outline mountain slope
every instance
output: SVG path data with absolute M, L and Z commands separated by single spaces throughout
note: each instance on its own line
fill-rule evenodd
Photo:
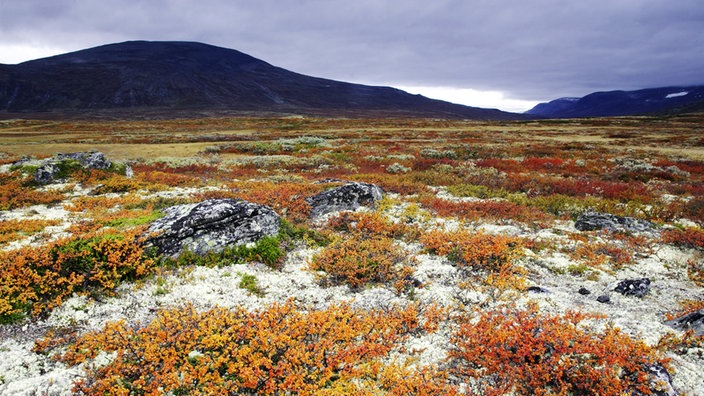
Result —
M 291 113 L 324 112 L 374 112 L 401 115 L 485 119 L 514 119 L 526 116 L 489 109 L 474 108 L 426 98 L 389 87 L 374 87 L 306 76 L 277 67 L 238 51 L 194 42 L 157 42 L 133 41 L 107 45 L 14 65 L 0 65 L 0 111 L 10 112 L 118 110 L 143 109 L 202 109 Z
M 668 87 L 645 89 L 633 91 L 622 91 L 596 92 L 580 98 L 561 98 L 545 103 L 541 103 L 525 113 L 530 115 L 553 118 L 594 117 L 636 115 L 660 112 L 675 112 L 690 111 L 694 109 L 701 108 L 704 103 L 704 86 L 690 86 L 686 87 Z

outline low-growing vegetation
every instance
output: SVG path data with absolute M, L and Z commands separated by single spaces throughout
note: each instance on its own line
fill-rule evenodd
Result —
M 395 308 L 381 311 L 361 312 L 346 306 L 336 306 L 320 311 L 304 311 L 289 302 L 253 312 L 215 308 L 201 313 L 190 307 L 162 311 L 155 320 L 143 328 L 135 329 L 124 322 L 109 323 L 103 330 L 80 335 L 39 341 L 34 350 L 48 354 L 52 348 L 69 341 L 69 347 L 56 357 L 71 366 L 97 356 L 101 352 L 116 353 L 115 359 L 105 366 L 89 370 L 86 378 L 76 384 L 74 391 L 89 395 L 142 393 L 201 394 L 359 394 L 370 395 L 380 393 L 433 395 L 452 394 L 451 388 L 441 383 L 433 372 L 407 369 L 397 363 L 383 362 L 386 355 L 399 346 L 404 339 L 418 332 L 424 332 L 417 307 Z
M 650 366 L 668 364 L 654 349 L 612 327 L 601 330 L 590 330 L 585 322 L 590 316 L 575 311 L 556 316 L 540 314 L 533 305 L 525 310 L 499 309 L 481 313 L 478 321 L 475 325 L 471 317 L 461 319 L 458 330 L 453 337 L 454 348 L 449 355 L 457 360 L 452 372 L 461 377 L 478 378 L 476 394 L 487 395 L 504 395 L 510 393 L 522 395 L 544 395 L 593 394 L 617 396 L 634 392 L 652 395 L 653 388 L 648 374 Z
M 146 394 L 573 395 L 664 394 L 671 384 L 681 394 L 699 394 L 704 382 L 690 373 L 704 369 L 702 333 L 671 328 L 666 321 L 701 311 L 704 282 L 704 150 L 701 139 L 701 114 L 675 117 L 491 122 L 416 119 L 228 118 L 133 121 L 8 121 L 0 126 L 0 136 L 12 134 L 0 157 L 0 367 L 19 356 L 13 349 L 24 348 L 22 364 L 0 375 L 0 394 L 28 385 L 27 393 L 41 393 L 60 383 L 76 394 Z M 169 206 L 196 203 L 213 198 L 234 198 L 268 206 L 281 217 L 279 234 L 200 255 L 186 250 L 172 257 L 159 256 L 143 239 L 148 225 L 169 213 Z M 307 198 L 352 181 L 375 184 L 383 190 L 383 198 L 363 209 L 318 215 Z M 57 149 L 84 152 L 99 144 L 113 164 L 109 169 L 87 169 L 75 160 L 61 161 L 55 182 L 39 183 L 35 178 L 38 160 L 53 158 Z M 575 221 L 589 211 L 637 219 L 645 232 L 617 226 L 578 231 Z M 637 296 L 618 293 L 613 287 L 626 278 L 648 278 L 650 289 Z M 655 367 L 671 376 L 654 377 Z M 61 382 L 63 372 L 78 376 Z
M 60 305 L 63 301 L 74 293 L 86 293 L 97 296 L 110 293 L 120 282 L 137 279 L 148 274 L 154 262 L 143 255 L 143 247 L 134 240 L 139 234 L 139 229 L 124 233 L 118 233 L 107 231 L 67 238 L 39 247 L 28 246 L 8 251 L 0 251 L 0 262 L 4 263 L 0 270 L 0 321 L 7 322 L 12 321 L 28 313 L 36 315 L 44 313 Z

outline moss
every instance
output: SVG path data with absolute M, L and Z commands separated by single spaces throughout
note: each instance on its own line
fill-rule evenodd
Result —
M 138 226 L 148 224 L 166 215 L 162 212 L 157 210 L 147 215 L 137 217 L 133 218 L 123 218 L 115 219 L 108 221 L 104 223 L 105 226 L 112 227 L 120 229 L 129 228 Z
M 255 275 L 247 274 L 243 274 L 239 283 L 239 287 L 248 291 L 252 294 L 260 297 L 264 295 L 264 293 L 258 284 L 258 280 Z

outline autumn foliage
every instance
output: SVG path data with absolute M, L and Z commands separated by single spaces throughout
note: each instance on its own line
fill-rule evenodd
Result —
M 404 278 L 410 274 L 410 269 L 402 264 L 406 255 L 393 239 L 385 237 L 377 237 L 365 238 L 354 237 L 346 239 L 341 239 L 333 242 L 312 258 L 310 269 L 317 271 L 324 271 L 328 276 L 327 281 L 336 284 L 346 283 L 354 289 L 370 283 L 394 283 Z
M 647 369 L 650 365 L 665 364 L 653 348 L 647 346 L 644 342 L 634 340 L 615 327 L 607 327 L 602 331 L 590 330 L 584 322 L 593 317 L 583 313 L 571 312 L 560 315 L 540 314 L 534 306 L 525 310 L 501 309 L 479 313 L 479 320 L 475 325 L 473 318 L 467 317 L 460 321 L 458 330 L 453 338 L 454 349 L 449 354 L 457 361 L 452 371 L 461 378 L 477 378 L 474 395 L 585 395 L 590 394 L 618 396 L 636 391 L 643 395 L 653 394 Z
M 74 293 L 90 293 L 96 295 L 110 292 L 120 281 L 134 279 L 146 275 L 153 264 L 153 260 L 143 257 L 143 247 L 134 240 L 138 234 L 138 229 L 129 232 L 112 234 L 106 231 L 80 237 L 70 237 L 39 247 L 28 246 L 14 250 L 0 252 L 0 261 L 3 265 L 0 269 L 0 321 L 10 321 L 24 313 L 41 314 L 57 306 Z
M 74 391 L 87 395 L 170 394 L 210 395 L 215 394 L 246 394 L 269 395 L 297 394 L 324 395 L 348 394 L 367 395 L 385 394 L 396 395 L 447 395 L 455 392 L 433 369 L 414 369 L 382 359 L 394 350 L 399 350 L 400 343 L 412 335 L 423 331 L 424 318 L 420 316 L 417 306 L 362 312 L 345 305 L 319 310 L 306 311 L 289 302 L 250 312 L 240 307 L 232 310 L 217 308 L 198 313 L 192 306 L 161 311 L 156 319 L 143 328 L 134 328 L 121 321 L 107 324 L 101 331 L 88 333 L 74 339 L 47 339 L 37 342 L 35 349 L 46 353 L 63 342 L 70 341 L 68 347 L 57 356 L 63 362 L 74 365 L 95 357 L 101 352 L 115 352 L 115 358 L 107 365 L 89 370 L 86 378 L 76 384 Z
M 482 232 L 473 232 L 467 230 L 449 231 L 434 230 L 426 233 L 421 238 L 421 242 L 430 252 L 447 257 L 461 266 L 471 267 L 493 271 L 498 271 L 503 267 L 511 264 L 522 255 L 521 242 L 519 238 L 502 235 L 493 235 Z

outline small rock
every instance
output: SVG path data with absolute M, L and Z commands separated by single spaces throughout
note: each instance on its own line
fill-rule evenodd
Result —
M 382 189 L 376 185 L 365 183 L 354 182 L 322 192 L 311 197 L 306 198 L 306 202 L 310 205 L 311 209 L 310 213 L 312 218 L 318 217 L 325 214 L 337 211 L 348 210 L 355 210 L 361 206 L 368 205 L 382 198 Z
M 625 296 L 629 296 L 630 295 L 638 297 L 642 297 L 649 293 L 650 285 L 651 281 L 647 278 L 643 278 L 639 279 L 627 279 L 619 282 L 614 291 L 618 292 Z
M 693 330 L 695 336 L 704 336 L 704 309 L 692 312 L 669 321 L 665 322 L 668 326 L 684 331 L 689 330 Z
M 653 226 L 649 221 L 626 217 L 618 216 L 606 213 L 594 212 L 587 212 L 580 215 L 575 224 L 575 228 L 580 231 L 586 231 L 603 230 L 612 231 L 647 232 L 652 232 L 655 230 Z
M 597 297 L 597 301 L 601 303 L 609 303 L 610 301 L 610 297 L 607 295 L 599 295 L 601 296 Z
M 549 293 L 551 292 L 547 289 L 537 286 L 531 286 L 526 289 L 528 292 L 543 293 Z
M 165 209 L 167 216 L 152 223 L 147 232 L 148 236 L 157 233 L 157 236 L 148 238 L 147 245 L 156 247 L 159 253 L 174 257 L 181 253 L 185 248 L 199 255 L 203 255 L 210 251 L 218 252 L 229 246 L 234 246 L 257 241 L 265 236 L 273 236 L 279 232 L 280 217 L 269 207 L 245 201 L 230 199 L 210 199 L 197 204 L 178 205 Z
M 587 295 L 591 294 L 591 291 L 585 288 L 586 287 L 581 287 L 578 291 L 579 294 L 583 295 Z

